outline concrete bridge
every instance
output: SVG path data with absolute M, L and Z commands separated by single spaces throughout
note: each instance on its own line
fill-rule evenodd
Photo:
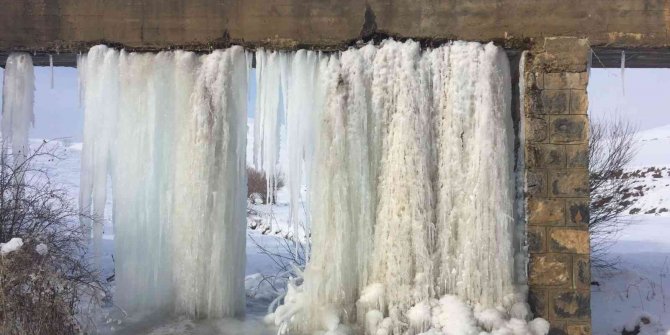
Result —
M 626 67 L 670 67 L 670 0 L 464 0 L 125 0 L 0 0 L 0 65 L 10 51 L 28 51 L 34 53 L 36 65 L 48 65 L 48 55 L 54 55 L 55 65 L 74 66 L 77 52 L 86 52 L 91 45 L 102 43 L 139 51 L 153 51 L 178 48 L 204 52 L 237 44 L 252 48 L 342 50 L 362 40 L 375 40 L 388 37 L 417 39 L 428 46 L 454 40 L 492 41 L 510 50 L 513 62 L 519 62 L 519 51 L 527 51 L 523 70 L 514 80 L 523 79 L 520 99 L 515 103 L 520 146 L 525 157 L 528 233 L 531 261 L 529 265 L 530 301 L 535 315 L 551 320 L 553 334 L 590 334 L 590 273 L 587 223 L 589 218 L 587 84 L 587 67 L 619 67 L 622 50 L 626 50 Z
M 650 67 L 669 64 L 667 51 L 658 49 L 669 45 L 670 1 L 658 0 L 591 0 L 586 4 L 580 0 L 341 0 L 129 0 L 124 1 L 96 0 L 0 0 L 0 51 L 18 50 L 68 53 L 84 51 L 93 44 L 104 42 L 132 49 L 149 51 L 179 47 L 183 49 L 206 51 L 235 43 L 248 47 L 342 49 L 360 39 L 385 36 L 419 39 L 431 43 L 449 40 L 495 41 L 509 48 L 523 48 L 542 37 L 569 36 L 587 39 L 591 47 L 600 52 L 603 64 L 594 61 L 594 66 L 618 66 L 618 49 L 630 49 L 627 65 L 633 67 Z M 72 63 L 66 60 L 60 64 Z

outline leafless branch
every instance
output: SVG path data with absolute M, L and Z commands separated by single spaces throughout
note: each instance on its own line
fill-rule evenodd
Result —
M 614 119 L 609 121 L 597 120 L 591 122 L 589 148 L 590 194 L 591 194 L 589 229 L 591 238 L 591 251 L 592 267 L 603 270 L 612 269 L 616 266 L 617 260 L 606 258 L 606 252 L 616 239 L 622 227 L 631 223 L 625 214 L 634 203 L 626 197 L 632 187 L 633 179 L 627 177 L 624 173 L 624 169 L 633 159 L 637 151 L 636 133 L 637 129 L 630 123 L 621 119 Z

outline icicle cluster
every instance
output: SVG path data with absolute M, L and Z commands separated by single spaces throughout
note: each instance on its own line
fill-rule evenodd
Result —
M 7 59 L 4 72 L 1 128 L 3 145 L 10 147 L 13 155 L 19 161 L 25 158 L 29 153 L 29 129 L 33 125 L 34 121 L 33 107 L 34 103 L 34 74 L 32 58 L 28 53 L 11 53 Z
M 451 295 L 481 310 L 496 307 L 502 321 L 488 328 L 473 317 L 471 332 L 516 327 L 515 334 L 536 334 L 525 323 L 529 317 L 523 284 L 523 265 L 515 267 L 515 257 L 524 255 L 515 223 L 514 137 L 512 123 L 509 63 L 503 50 L 491 44 L 457 42 L 434 49 L 422 50 L 418 43 L 386 41 L 378 47 L 370 45 L 331 55 L 303 51 L 287 53 L 256 51 L 258 88 L 254 145 L 255 160 L 269 175 L 287 172 L 292 213 L 307 203 L 306 223 L 311 234 L 312 249 L 302 285 L 291 289 L 284 303 L 271 317 L 278 324 L 303 331 L 325 330 L 335 333 L 349 333 L 345 324 L 353 324 L 370 334 L 414 334 L 450 326 L 436 324 L 444 304 L 435 298 Z M 282 164 L 281 127 L 287 127 L 287 163 Z M 516 326 L 503 320 L 518 317 Z M 298 191 L 306 184 L 306 199 Z
M 78 61 L 85 113 L 80 202 L 82 210 L 98 218 L 104 213 L 107 177 L 111 176 L 114 203 L 113 214 L 115 239 L 116 291 L 115 300 L 122 307 L 135 311 L 165 308 L 194 316 L 215 317 L 241 315 L 245 307 L 244 291 L 246 188 L 246 118 L 247 58 L 242 48 L 236 47 L 202 56 L 187 52 L 163 52 L 156 54 L 128 53 L 97 45 Z M 99 255 L 102 226 L 97 220 L 93 229 L 95 253 Z

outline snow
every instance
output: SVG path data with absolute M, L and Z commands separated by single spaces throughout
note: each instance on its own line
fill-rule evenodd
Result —
M 592 280 L 597 282 L 598 286 L 592 286 L 592 300 L 591 304 L 594 334 L 621 334 L 622 328 L 632 331 L 636 325 L 640 325 L 644 334 L 663 334 L 670 329 L 670 302 L 666 292 L 670 292 L 670 283 L 668 277 L 670 270 L 670 250 L 666 250 L 650 251 L 641 251 L 635 247 L 645 247 L 646 242 L 628 244 L 625 252 L 612 252 L 611 256 L 620 258 L 619 269 L 612 274 L 594 272 Z M 640 324 L 639 320 L 640 316 L 649 316 L 650 324 Z M 655 234 L 670 234 L 666 221 L 666 229 Z
M 35 250 L 38 254 L 43 256 L 47 254 L 48 252 L 48 248 L 46 244 L 42 243 L 39 243 L 35 248 Z
M 670 331 L 670 285 L 670 216 L 667 212 L 659 213 L 660 208 L 670 208 L 670 125 L 665 125 L 638 133 L 639 145 L 638 154 L 626 170 L 634 179 L 633 188 L 640 187 L 631 198 L 635 201 L 632 207 L 639 210 L 624 219 L 631 223 L 624 227 L 617 235 L 612 246 L 608 252 L 608 257 L 613 260 L 618 260 L 617 269 L 610 271 L 593 271 L 592 280 L 598 285 L 592 285 L 591 303 L 593 334 L 620 335 L 623 329 L 632 332 L 639 326 L 639 334 L 654 335 L 665 335 Z
M 659 166 L 670 167 L 670 125 L 667 125 L 638 132 L 637 136 L 638 142 L 638 150 L 635 157 L 631 163 L 631 167 L 640 167 Z
M 0 254 L 5 255 L 12 252 L 19 250 L 23 245 L 23 242 L 21 238 L 13 238 L 8 241 L 8 242 L 0 244 Z

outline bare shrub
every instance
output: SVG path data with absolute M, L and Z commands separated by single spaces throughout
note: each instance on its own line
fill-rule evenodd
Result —
M 247 235 L 262 256 L 263 255 L 273 263 L 276 271 L 273 273 L 262 275 L 255 289 L 257 292 L 261 286 L 266 285 L 270 288 L 275 296 L 275 299 L 269 304 L 267 312 L 272 313 L 282 302 L 286 294 L 287 285 L 289 282 L 296 286 L 302 284 L 304 271 L 308 260 L 308 256 L 311 241 L 308 235 L 305 242 L 295 236 L 291 239 L 278 236 L 266 236 L 275 239 L 275 243 L 271 243 L 269 247 L 255 238 L 252 233 Z M 300 227 L 304 230 L 304 226 L 301 222 Z
M 252 204 L 259 200 L 262 204 L 267 203 L 268 197 L 268 180 L 264 172 L 247 166 L 247 182 L 248 188 L 247 193 L 248 199 L 252 200 Z M 275 178 L 273 188 L 274 189 L 273 196 L 270 202 L 274 204 L 276 201 L 276 191 L 280 189 L 284 186 L 284 182 L 283 177 L 280 175 Z
M 4 149 L 0 155 L 0 241 L 6 242 L 15 237 L 21 238 L 25 243 L 21 250 L 0 257 L 0 290 L 2 294 L 0 308 L 0 334 L 71 334 L 73 329 L 84 328 L 91 323 L 80 310 L 83 296 L 93 300 L 85 302 L 90 306 L 106 295 L 106 289 L 97 273 L 86 257 L 89 230 L 78 223 L 79 213 L 66 189 L 51 181 L 48 169 L 51 163 L 60 159 L 58 146 L 45 141 L 28 155 L 14 156 Z M 41 243 L 47 245 L 48 253 L 43 256 L 35 252 L 34 247 Z
M 609 121 L 598 120 L 591 122 L 590 129 L 589 154 L 590 190 L 591 195 L 589 229 L 591 241 L 591 258 L 592 266 L 597 269 L 604 269 L 613 268 L 616 264 L 616 260 L 606 259 L 606 251 L 612 244 L 621 228 L 631 222 L 624 216 L 633 203 L 626 200 L 625 195 L 632 187 L 633 179 L 624 176 L 624 169 L 635 156 L 637 149 L 636 135 L 637 129 L 628 122 L 620 119 L 614 119 Z

